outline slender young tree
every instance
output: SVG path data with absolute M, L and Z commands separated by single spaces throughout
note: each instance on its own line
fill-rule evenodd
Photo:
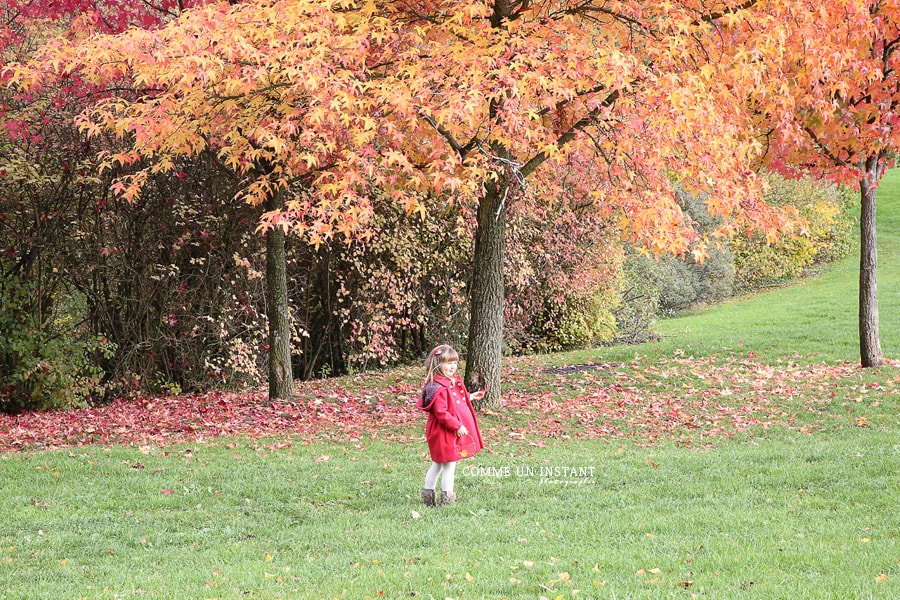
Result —
M 826 5 L 808 0 L 780 0 L 756 3 L 727 23 L 722 32 L 732 43 L 722 47 L 718 58 L 733 65 L 721 78 L 747 99 L 747 105 L 767 146 L 767 160 L 780 168 L 794 168 L 855 185 L 861 192 L 861 232 L 859 286 L 859 336 L 861 366 L 875 367 L 884 361 L 880 343 L 878 316 L 876 219 L 877 189 L 888 165 L 900 145 L 900 129 L 896 115 L 900 102 L 900 54 L 900 5 L 884 0 L 839 0 Z

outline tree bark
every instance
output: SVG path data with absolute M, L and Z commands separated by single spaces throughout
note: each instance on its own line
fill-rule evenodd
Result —
M 476 408 L 500 408 L 500 374 L 502 354 L 505 291 L 503 270 L 505 258 L 505 210 L 501 183 L 487 182 L 485 194 L 479 204 L 477 216 L 477 227 L 475 239 L 473 272 L 470 290 L 470 322 L 467 347 L 465 382 L 470 392 L 489 387 L 487 394 L 475 404 Z
M 859 286 L 859 331 L 861 366 L 865 368 L 881 365 L 884 361 L 879 336 L 879 319 L 877 289 L 876 205 L 877 189 L 883 167 L 879 163 L 878 156 L 872 156 L 866 160 L 864 176 L 860 182 L 861 198 L 861 215 L 860 224 L 861 236 Z
M 266 289 L 267 303 L 269 359 L 268 379 L 269 387 L 269 400 L 291 398 L 293 394 L 293 385 L 290 342 L 291 338 L 288 302 L 286 267 L 285 234 L 282 229 L 276 227 L 268 230 L 265 235 L 266 243 Z M 266 209 L 270 211 L 280 209 L 281 197 L 272 197 L 267 202 Z

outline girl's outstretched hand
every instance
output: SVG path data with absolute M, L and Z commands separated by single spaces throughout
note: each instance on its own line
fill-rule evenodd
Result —
M 481 400 L 484 396 L 486 394 L 486 390 L 481 390 L 470 394 L 470 399 L 474 401 Z

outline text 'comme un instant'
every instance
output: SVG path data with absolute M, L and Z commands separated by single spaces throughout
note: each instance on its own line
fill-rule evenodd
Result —
M 514 466 L 479 466 L 467 465 L 462 468 L 461 473 L 463 477 L 477 477 L 501 479 L 506 478 L 534 478 L 539 479 L 541 483 L 563 483 L 567 484 L 578 483 L 583 484 L 593 479 L 596 471 L 595 466 L 524 466 L 520 465 Z

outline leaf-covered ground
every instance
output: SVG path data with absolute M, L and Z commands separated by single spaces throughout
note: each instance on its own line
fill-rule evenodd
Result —
M 829 426 L 874 426 L 894 412 L 899 376 L 895 364 L 867 371 L 853 364 L 769 364 L 751 355 L 726 359 L 678 357 L 632 363 L 563 365 L 540 369 L 519 359 L 504 370 L 504 408 L 481 413 L 487 444 L 512 441 L 540 446 L 551 440 L 578 437 L 617 439 L 626 436 L 647 444 L 670 439 L 686 445 L 706 444 L 721 438 L 780 426 L 808 434 Z M 201 395 L 154 396 L 117 400 L 107 405 L 74 411 L 0 416 L 0 452 L 100 444 L 151 445 L 207 441 L 216 437 L 328 439 L 354 441 L 376 438 L 417 441 L 424 418 L 413 404 L 420 385 L 416 376 L 368 375 L 298 384 L 293 401 L 269 403 L 265 392 L 217 392 Z

